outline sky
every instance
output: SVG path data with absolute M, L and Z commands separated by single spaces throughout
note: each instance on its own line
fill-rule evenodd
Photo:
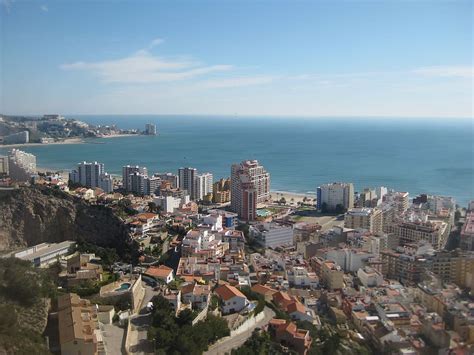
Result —
M 328 117 L 332 116 L 473 118 L 473 1 L 383 1 L 250 1 L 154 1 L 0 0 L 0 114 L 177 114 L 289 116 Z

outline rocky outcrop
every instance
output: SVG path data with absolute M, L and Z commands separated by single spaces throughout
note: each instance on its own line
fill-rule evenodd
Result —
M 58 242 L 66 240 L 82 240 L 103 247 L 114 247 L 120 256 L 129 251 L 131 246 L 126 227 L 110 208 L 102 206 L 94 206 L 61 191 L 39 186 L 24 187 L 10 191 L 0 191 L 0 251 L 11 250 L 44 242 Z

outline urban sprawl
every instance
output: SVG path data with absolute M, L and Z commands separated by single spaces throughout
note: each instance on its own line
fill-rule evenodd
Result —
M 179 168 L 177 172 L 150 173 L 144 166 L 125 165 L 120 178 L 107 174 L 104 164 L 97 162 L 81 162 L 66 176 L 53 172 L 37 172 L 35 156 L 13 148 L 7 156 L 0 156 L 2 190 L 38 187 L 62 191 L 90 205 L 111 208 L 120 218 L 138 249 L 138 260 L 130 264 L 118 259 L 110 263 L 66 236 L 60 243 L 43 243 L 9 253 L 13 257 L 30 261 L 37 268 L 47 268 L 59 262 L 59 295 L 54 306 L 58 324 L 57 342 L 49 341 L 50 351 L 64 354 L 165 353 L 182 352 L 215 354 L 258 353 L 316 353 L 315 349 L 340 353 L 381 354 L 472 354 L 474 349 L 474 200 L 467 206 L 458 206 L 452 197 L 425 195 L 410 197 L 408 192 L 396 191 L 381 186 L 356 192 L 352 183 L 335 182 L 318 186 L 316 196 L 300 196 L 270 191 L 270 173 L 256 160 L 243 161 L 230 166 L 230 176 L 216 181 L 211 173 L 188 167 Z

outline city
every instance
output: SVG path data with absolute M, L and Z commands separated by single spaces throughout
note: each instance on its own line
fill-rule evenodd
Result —
M 395 191 L 383 186 L 355 191 L 352 183 L 335 182 L 318 186 L 316 196 L 305 196 L 298 201 L 270 190 L 271 174 L 255 159 L 230 165 L 230 176 L 215 181 L 212 174 L 183 166 L 176 172 L 151 173 L 145 166 L 123 165 L 122 176 L 109 175 L 101 162 L 81 162 L 67 175 L 50 172 L 37 172 L 35 156 L 15 148 L 0 158 L 2 210 L 7 211 L 9 195 L 20 205 L 10 213 L 19 213 L 26 208 L 23 204 L 54 192 L 54 199 L 70 201 L 92 210 L 109 209 L 122 230 L 121 241 L 92 240 L 67 233 L 60 233 L 61 242 L 48 241 L 21 249 L 12 238 L 14 234 L 28 236 L 28 228 L 49 229 L 60 219 L 66 224 L 60 208 L 47 208 L 50 214 L 26 225 L 13 224 L 5 230 L 8 244 L 1 260 L 4 268 L 15 259 L 27 261 L 34 269 L 54 271 L 53 285 L 57 285 L 45 324 L 49 350 L 53 352 L 95 354 L 171 352 L 217 354 L 240 354 L 246 351 L 308 354 L 317 349 L 340 352 L 417 354 L 436 351 L 473 352 L 474 309 L 471 297 L 474 284 L 474 200 L 467 206 L 458 206 L 453 198 L 423 194 L 412 198 L 408 192 Z M 22 285 L 12 284 L 19 295 Z M 46 204 L 59 204 L 48 198 Z M 25 202 L 21 196 L 29 189 Z
M 0 355 L 474 355 L 474 0 L 251 0 L 149 1 L 0 0 Z

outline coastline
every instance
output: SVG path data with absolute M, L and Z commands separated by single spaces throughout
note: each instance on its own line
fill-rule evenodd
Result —
M 138 136 L 141 136 L 141 134 L 136 134 L 128 133 L 126 134 L 115 134 L 98 137 L 82 138 L 77 137 L 73 138 L 67 138 L 61 141 L 54 142 L 50 143 L 24 143 L 14 144 L 0 145 L 0 149 L 19 148 L 31 147 L 48 146 L 54 145 L 75 144 L 85 144 L 90 143 L 86 139 L 92 140 L 105 138 L 104 139 Z
M 48 143 L 26 143 L 16 144 L 0 145 L 0 148 L 5 149 L 13 148 L 30 147 L 57 145 L 70 144 L 82 144 L 86 143 L 83 138 L 68 138 L 64 140 L 56 142 Z

